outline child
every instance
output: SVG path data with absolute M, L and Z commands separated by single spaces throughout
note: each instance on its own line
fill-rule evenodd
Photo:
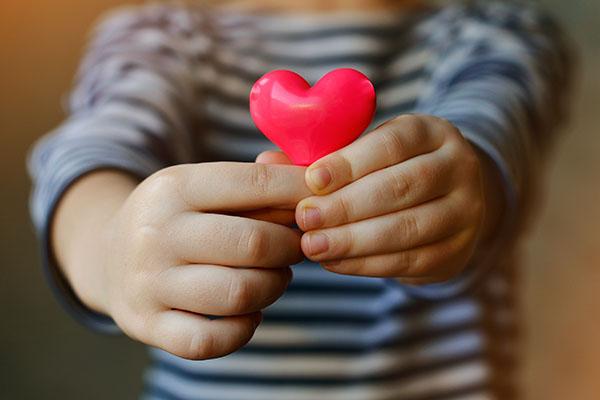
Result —
M 118 12 L 101 25 L 81 69 L 67 122 L 37 144 L 29 161 L 34 181 L 32 213 L 44 247 L 47 275 L 65 308 L 86 325 L 101 332 L 121 332 L 152 347 L 153 367 L 147 375 L 147 399 L 515 399 L 510 373 L 515 315 L 512 298 L 514 287 L 507 263 L 541 159 L 561 118 L 568 78 L 568 65 L 563 42 L 555 26 L 535 10 L 506 2 L 428 6 L 417 1 L 295 1 L 237 0 L 213 6 L 150 5 Z M 253 125 L 248 114 L 248 94 L 253 81 L 272 69 L 292 69 L 313 83 L 328 71 L 341 67 L 357 68 L 371 78 L 378 92 L 378 111 L 369 134 L 306 168 L 291 166 L 286 157 L 272 147 Z

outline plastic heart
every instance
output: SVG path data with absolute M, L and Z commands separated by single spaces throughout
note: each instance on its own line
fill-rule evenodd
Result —
M 351 143 L 362 134 L 372 121 L 376 106 L 376 97 L 373 85 L 365 75 L 353 69 L 344 68 L 331 71 L 324 76 L 313 86 L 295 72 L 284 70 L 275 70 L 264 75 L 253 85 L 250 95 L 250 112 L 253 120 L 260 131 L 283 151 L 294 164 L 306 166 L 328 154 L 337 150 Z

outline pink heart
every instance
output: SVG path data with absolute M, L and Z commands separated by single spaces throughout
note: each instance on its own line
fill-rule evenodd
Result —
M 353 142 L 368 126 L 373 118 L 376 105 L 375 88 L 365 75 L 353 69 L 344 68 L 331 71 L 324 76 L 312 87 L 297 73 L 285 70 L 275 70 L 264 75 L 253 85 L 250 95 L 250 111 L 253 121 L 263 134 L 284 151 L 294 164 L 306 166 L 328 154 L 337 150 Z

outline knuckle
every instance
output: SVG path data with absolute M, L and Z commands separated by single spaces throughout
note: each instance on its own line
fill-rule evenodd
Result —
M 330 170 L 332 174 L 332 183 L 337 186 L 343 185 L 344 183 L 352 181 L 355 179 L 355 176 L 352 164 L 345 156 L 339 153 L 334 153 L 328 156 L 327 163 L 331 166 Z
M 406 121 L 407 127 L 411 132 L 416 133 L 420 132 L 427 128 L 426 117 L 423 116 L 418 114 L 412 114 L 406 116 Z
M 402 129 L 406 130 L 407 129 L 416 128 L 414 129 L 418 128 L 423 125 L 422 124 L 422 117 L 418 114 L 404 114 L 398 116 L 394 118 L 394 121 L 396 121 L 402 124 Z
M 352 252 L 354 240 L 354 235 L 351 229 L 347 229 L 340 230 L 338 235 L 330 235 L 330 248 L 331 246 L 330 252 L 340 258 L 344 258 L 350 255 Z
M 396 171 L 391 173 L 389 179 L 391 192 L 394 200 L 402 199 L 404 197 L 411 191 L 411 185 L 409 180 L 406 175 L 400 172 Z M 386 200 L 385 198 L 381 200 Z
M 158 227 L 150 224 L 144 224 L 137 229 L 134 235 L 131 235 L 130 243 L 132 254 L 143 255 L 152 250 L 156 248 L 157 243 L 161 243 L 161 239 L 162 235 Z
M 399 253 L 398 258 L 400 259 L 396 262 L 401 266 L 402 274 L 400 275 L 407 276 L 413 276 L 418 274 L 421 267 L 421 258 L 418 252 L 413 250 L 410 250 Z
M 254 228 L 250 228 L 242 237 L 240 241 L 240 251 L 245 254 L 246 254 L 250 262 L 254 263 L 258 263 L 264 260 L 269 253 L 270 243 L 268 235 L 265 230 L 256 227 Z
M 249 181 L 251 185 L 258 194 L 264 194 L 269 193 L 272 177 L 272 171 L 267 165 L 263 164 L 254 164 L 249 173 L 250 173 Z
M 142 202 L 149 205 L 145 213 L 149 216 L 160 211 L 159 214 L 165 216 L 187 206 L 185 194 L 187 190 L 185 186 L 185 180 L 181 178 L 184 166 L 180 165 L 165 168 L 155 173 L 148 178 L 140 185 L 141 193 L 143 197 Z
M 253 296 L 253 292 L 251 286 L 247 280 L 243 279 L 236 279 L 234 278 L 230 280 L 228 290 L 228 303 L 231 309 L 234 314 L 244 314 L 247 310 L 251 308 Z
M 162 198 L 163 194 L 171 193 L 178 188 L 180 170 L 180 166 L 171 166 L 158 171 L 149 177 L 145 182 L 145 186 L 149 194 Z
M 215 339 L 209 332 L 202 331 L 198 331 L 190 334 L 182 347 L 182 352 L 181 357 L 192 360 L 205 360 L 217 356 L 216 352 Z
M 402 235 L 399 237 L 405 237 L 413 239 L 415 238 L 419 238 L 421 233 L 421 229 L 419 225 L 418 219 L 413 215 L 407 215 L 400 219 L 400 220 L 396 227 L 398 231 L 397 234 Z
M 399 158 L 405 151 L 405 145 L 400 137 L 400 132 L 395 129 L 387 129 L 382 132 L 381 138 L 387 159 L 387 163 L 391 165 L 395 164 Z
M 336 200 L 334 208 L 337 212 L 342 223 L 351 221 L 353 215 L 352 206 L 352 201 L 344 194 L 340 194 Z
M 415 114 L 411 114 L 405 115 L 399 117 L 400 124 L 397 125 L 405 137 L 410 139 L 414 143 L 418 143 L 424 138 L 424 134 L 428 132 L 428 124 L 425 117 L 421 115 Z

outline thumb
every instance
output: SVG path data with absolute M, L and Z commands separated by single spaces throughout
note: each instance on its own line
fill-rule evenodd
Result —
M 292 163 L 285 153 L 278 151 L 264 151 L 258 155 L 256 159 L 256 163 L 265 164 L 284 164 L 288 165 Z

